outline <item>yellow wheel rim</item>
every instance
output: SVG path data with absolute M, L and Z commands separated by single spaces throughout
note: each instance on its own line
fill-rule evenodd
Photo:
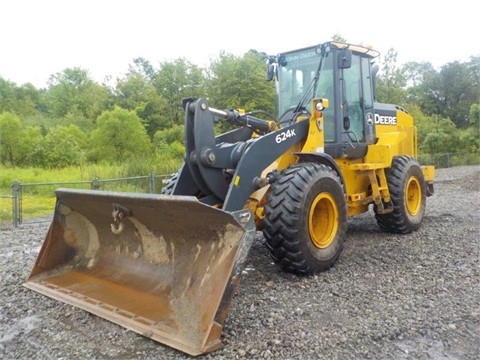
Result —
M 338 226 L 338 219 L 339 217 L 337 205 L 333 197 L 327 193 L 320 193 L 315 198 L 310 207 L 308 224 L 310 237 L 313 244 L 318 248 L 323 249 L 328 247 L 333 241 L 337 232 Z
M 421 188 L 419 180 L 415 177 L 410 177 L 406 185 L 405 200 L 406 208 L 409 214 L 413 216 L 417 214 L 421 207 L 421 198 L 422 200 L 421 192 Z

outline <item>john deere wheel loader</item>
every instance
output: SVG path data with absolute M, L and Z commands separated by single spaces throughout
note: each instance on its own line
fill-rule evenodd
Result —
M 223 323 L 256 231 L 261 229 L 273 260 L 285 270 L 302 275 L 312 274 L 331 268 L 340 256 L 346 235 L 348 218 L 368 211 L 371 205 L 379 226 L 383 231 L 404 234 L 417 230 L 421 225 L 427 197 L 433 194 L 434 167 L 420 165 L 417 159 L 416 130 L 411 116 L 402 107 L 375 102 L 375 76 L 378 67 L 372 63 L 378 52 L 366 47 L 331 42 L 269 57 L 267 64 L 267 79 L 276 79 L 278 120 L 264 119 L 239 110 L 220 110 L 210 107 L 204 98 L 184 99 L 186 152 L 184 164 L 165 186 L 161 194 L 122 193 L 58 189 L 54 217 L 44 243 L 26 286 L 55 299 L 77 306 L 157 341 L 192 355 L 198 355 L 219 348 Z M 214 126 L 215 121 L 226 121 L 239 127 L 215 137 Z

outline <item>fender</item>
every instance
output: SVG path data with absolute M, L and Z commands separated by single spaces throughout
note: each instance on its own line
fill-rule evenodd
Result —
M 299 157 L 299 163 L 311 162 L 319 164 L 323 164 L 332 168 L 336 172 L 340 179 L 345 192 L 344 179 L 342 173 L 338 165 L 331 156 L 325 153 L 304 152 L 306 153 L 295 152 L 293 154 Z

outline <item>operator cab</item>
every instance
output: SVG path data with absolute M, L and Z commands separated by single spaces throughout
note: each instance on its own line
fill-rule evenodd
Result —
M 340 158 L 345 157 L 353 159 L 364 157 L 367 151 L 367 146 L 376 142 L 374 122 L 374 77 L 378 67 L 373 65 L 373 59 L 380 54 L 371 49 L 353 45 L 331 42 L 320 45 L 283 53 L 269 58 L 267 72 L 267 79 L 276 78 L 276 113 L 279 123 L 283 124 L 295 121 L 300 115 L 310 115 L 311 100 L 315 98 L 327 98 L 330 106 L 323 111 L 325 122 L 325 152 L 334 158 Z

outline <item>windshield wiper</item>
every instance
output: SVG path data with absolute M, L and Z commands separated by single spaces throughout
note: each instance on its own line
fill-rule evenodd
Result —
M 322 52 L 318 67 L 314 77 L 306 90 L 303 94 L 301 99 L 296 107 L 294 112 L 300 112 L 301 110 L 306 108 L 306 105 L 308 101 L 316 97 L 316 91 L 318 83 L 319 77 L 323 62 L 324 57 L 323 52 Z M 309 93 L 312 92 L 312 98 L 310 99 L 309 97 Z

